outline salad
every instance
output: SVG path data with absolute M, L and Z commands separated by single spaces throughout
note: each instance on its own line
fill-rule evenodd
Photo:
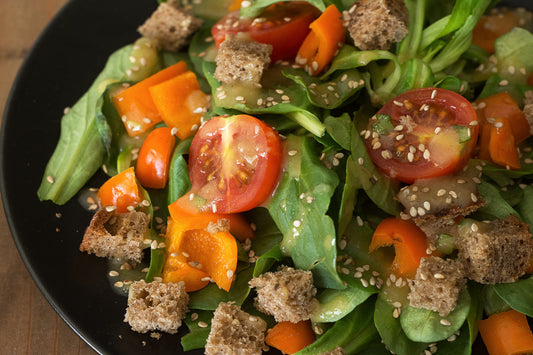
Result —
M 38 198 L 63 204 L 82 191 L 88 179 L 101 168 L 110 178 L 87 199 L 96 216 L 149 216 L 139 251 L 114 260 L 120 266 L 112 270 L 116 288 L 127 294 L 132 281 L 183 283 L 188 295 L 186 323 L 190 333 L 180 339 L 184 351 L 205 347 L 210 341 L 214 311 L 224 304 L 234 305 L 267 324 L 266 344 L 287 353 L 470 353 L 479 332 L 490 353 L 533 352 L 533 337 L 526 317 L 533 317 L 531 262 L 533 251 L 529 225 L 533 224 L 530 135 L 532 54 L 531 14 L 521 9 L 497 10 L 495 1 L 436 1 L 374 2 L 390 6 L 390 19 L 365 2 L 312 0 L 295 2 L 259 1 L 160 4 L 178 9 L 187 34 L 181 43 L 152 38 L 147 27 L 137 41 L 116 51 L 88 91 L 63 117 L 61 137 L 43 175 Z M 312 273 L 311 301 L 303 320 L 287 323 L 253 305 L 262 279 L 288 269 Z M 370 28 L 384 33 L 369 35 L 362 30 Z M 89 246 L 85 251 L 110 256 Z M 383 26 L 371 21 L 376 12 Z M 293 335 L 297 348 L 285 340 Z

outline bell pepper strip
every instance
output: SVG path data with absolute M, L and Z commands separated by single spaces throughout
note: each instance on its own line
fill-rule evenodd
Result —
M 180 139 L 184 139 L 192 135 L 198 128 L 201 122 L 201 118 L 203 113 L 209 104 L 208 96 L 201 91 L 196 75 L 191 71 L 187 71 L 171 79 L 150 87 L 149 91 L 155 106 L 160 114 L 161 118 L 167 126 L 176 129 L 176 134 Z
M 285 354 L 293 354 L 303 349 L 314 342 L 316 339 L 310 320 L 294 323 L 287 321 L 277 323 L 274 327 L 269 330 L 265 338 L 265 342 L 266 344 L 279 350 Z
M 161 189 L 165 187 L 168 181 L 170 160 L 172 154 L 176 143 L 175 138 L 172 134 L 171 128 L 167 127 L 161 127 L 155 129 L 149 133 L 140 149 L 135 171 L 137 178 L 141 185 L 148 188 Z
M 491 124 L 490 131 L 490 137 L 488 149 L 490 154 L 491 161 L 500 166 L 512 169 L 520 169 L 521 165 L 517 148 L 514 138 L 511 125 L 508 119 L 504 118 L 498 118 Z
M 370 253 L 381 247 L 389 246 L 393 246 L 395 250 L 395 256 L 392 262 L 391 271 L 402 276 L 413 277 L 416 273 L 422 258 L 428 256 L 427 251 L 427 239 L 425 233 L 413 223 L 409 221 L 394 217 L 390 217 L 383 220 L 377 227 L 372 237 L 369 249 Z
M 194 267 L 201 271 L 206 273 L 222 290 L 229 291 L 235 274 L 238 258 L 238 250 L 237 241 L 225 227 L 223 224 L 219 225 L 210 223 L 205 229 L 201 229 L 197 226 L 193 229 L 189 229 L 189 222 L 184 220 L 179 221 L 173 220 L 166 236 L 167 246 L 167 261 L 164 268 L 163 274 L 167 273 L 187 262 L 189 266 Z M 199 273 L 195 273 L 195 286 L 198 282 L 197 276 L 202 276 L 199 281 L 205 281 L 207 277 Z M 187 276 L 187 272 L 182 272 L 182 278 Z M 173 277 L 179 277 L 175 273 Z M 185 259 L 177 256 L 182 255 Z
M 150 95 L 149 88 L 150 87 L 170 79 L 188 70 L 186 63 L 181 61 L 168 67 L 124 90 L 114 97 L 113 101 L 118 113 L 122 119 L 129 136 L 133 137 L 141 135 L 162 120 L 161 116 Z
M 515 27 L 518 27 L 519 21 L 517 17 L 512 11 L 504 13 L 487 15 L 483 15 L 473 29 L 472 38 L 472 43 L 484 49 L 490 53 L 494 53 L 495 50 L 494 45 L 495 40 L 502 35 L 510 31 Z
M 494 314 L 486 319 L 478 321 L 478 327 L 482 338 L 490 355 L 509 355 L 528 354 L 533 353 L 533 334 L 529 326 L 526 315 L 514 310 L 510 310 L 505 312 Z
M 531 136 L 531 129 L 529 123 L 526 118 L 524 113 L 520 108 L 518 104 L 511 96 L 508 92 L 501 92 L 479 100 L 474 103 L 480 124 L 486 123 L 489 118 L 506 118 L 511 125 L 513 135 L 516 145 L 522 142 L 526 139 Z
M 346 30 L 342 22 L 342 15 L 335 5 L 329 5 L 321 16 L 310 24 L 311 31 L 307 36 L 298 51 L 296 58 L 296 64 L 305 65 L 306 70 L 312 75 L 316 76 L 322 72 L 332 60 L 341 45 L 345 43 Z
M 242 1 L 244 0 L 232 0 L 232 1 L 228 8 L 228 12 L 230 12 L 238 10 L 242 7 Z
M 210 223 L 217 223 L 221 220 L 225 220 L 229 221 L 229 231 L 235 238 L 241 242 L 244 242 L 248 239 L 254 239 L 255 235 L 252 225 L 240 214 L 225 214 L 206 212 L 202 212 L 194 207 L 193 202 L 190 198 L 190 194 L 185 195 L 168 206 L 168 208 L 170 215 L 173 220 L 178 222 L 183 230 L 198 229 L 206 229 Z
M 143 195 L 137 181 L 133 166 L 116 175 L 107 180 L 98 190 L 98 197 L 102 206 L 116 206 L 117 213 L 124 213 L 128 212 L 128 208 L 135 207 L 143 200 Z
M 479 144 L 478 157 L 483 160 L 491 162 L 489 147 L 490 138 L 491 130 L 491 124 L 487 122 L 485 123 L 480 124 L 479 137 Z

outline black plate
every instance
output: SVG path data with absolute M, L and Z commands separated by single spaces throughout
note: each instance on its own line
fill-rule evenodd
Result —
M 159 341 L 131 331 L 128 324 L 123 322 L 126 298 L 114 292 L 107 279 L 107 261 L 77 251 L 83 232 L 91 216 L 75 199 L 63 206 L 40 202 L 36 194 L 45 166 L 58 140 L 60 121 L 64 107 L 71 105 L 85 92 L 104 65 L 107 58 L 113 51 L 137 38 L 136 29 L 157 6 L 156 0 L 71 0 L 57 15 L 37 40 L 16 78 L 4 115 L 0 139 L 0 185 L 7 218 L 15 243 L 26 266 L 41 291 L 54 308 L 79 336 L 98 352 L 108 354 L 157 354 L 182 352 L 178 338 L 183 332 L 177 335 L 164 335 Z M 505 1 L 516 6 L 531 6 L 528 0 L 518 1 Z M 98 181 L 91 181 L 88 186 L 98 186 Z M 202 350 L 190 354 L 203 354 Z M 57 219 L 56 213 L 60 213 L 62 217 Z

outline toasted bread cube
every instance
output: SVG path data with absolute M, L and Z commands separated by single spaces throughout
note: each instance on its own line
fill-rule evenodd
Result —
M 255 306 L 259 311 L 273 316 L 277 322 L 288 321 L 295 323 L 309 319 L 316 302 L 314 298 L 316 294 L 316 289 L 313 284 L 313 277 L 311 271 L 298 270 L 290 267 L 285 266 L 278 271 L 274 272 L 268 272 L 250 280 L 249 285 L 257 289 L 257 296 L 255 299 Z
M 190 36 L 202 25 L 203 21 L 195 17 L 193 14 L 181 7 L 178 0 L 171 0 L 161 3 L 149 18 L 138 29 L 139 33 L 144 37 L 157 40 L 163 49 L 170 51 L 177 51 L 182 47 L 187 44 Z
M 157 281 L 147 283 L 143 280 L 135 282 L 130 286 L 128 300 L 128 305 L 125 316 L 124 321 L 129 323 L 133 331 L 141 333 L 146 333 L 152 331 L 160 331 L 175 334 L 182 323 L 188 309 L 189 296 L 185 291 L 185 282 L 173 283 L 165 283 Z
M 408 32 L 408 11 L 403 0 L 361 0 L 355 2 L 349 10 L 343 12 L 343 22 L 354 42 L 355 46 L 362 50 L 389 49 L 393 43 L 401 41 Z
M 260 355 L 266 348 L 264 341 L 266 328 L 267 326 L 265 321 L 259 317 L 253 316 L 244 311 L 239 307 L 230 303 L 220 303 L 215 311 L 211 324 L 211 328 L 205 348 L 205 355 L 225 354 Z
M 272 52 L 272 46 L 254 41 L 242 35 L 228 35 L 221 44 L 216 56 L 216 62 L 217 66 L 214 75 L 216 79 L 225 84 L 242 83 L 246 83 L 251 84 L 260 82 L 264 70 L 270 63 L 270 56 Z
M 94 254 L 99 257 L 116 258 L 122 258 L 129 261 L 138 262 L 142 260 L 145 239 L 149 236 L 149 228 L 150 216 L 143 212 L 133 211 L 121 214 L 113 211 L 109 211 L 104 208 L 97 211 L 93 217 L 85 233 L 80 247 L 80 251 L 84 251 L 90 254 Z
M 410 305 L 417 308 L 423 308 L 435 311 L 444 317 L 454 310 L 459 296 L 461 292 L 466 286 L 466 279 L 464 273 L 463 265 L 459 262 L 453 259 L 449 259 L 445 260 L 439 257 L 426 257 L 422 258 L 414 280 L 409 283 L 410 291 L 408 297 L 410 301 Z

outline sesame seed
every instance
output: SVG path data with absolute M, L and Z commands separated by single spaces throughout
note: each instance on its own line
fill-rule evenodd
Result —
M 209 325 L 205 322 L 203 321 L 199 321 L 201 322 L 198 322 L 198 326 L 201 328 L 207 328 L 208 326 Z
M 401 302 L 395 301 L 397 302 L 393 302 L 392 305 L 393 307 L 397 308 L 401 308 L 402 306 Z
M 441 127 L 436 127 L 434 131 L 435 135 L 436 134 L 440 133 L 441 129 Z
M 446 194 L 446 190 L 444 189 L 439 189 L 437 192 L 437 196 L 440 197 L 444 196 Z
M 395 319 L 399 317 L 401 313 L 401 310 L 399 308 L 395 308 L 393 311 L 393 314 L 392 314 Z
M 441 319 L 440 322 L 442 325 L 449 326 L 451 325 L 451 322 L 445 319 Z
M 435 90 L 433 90 L 431 94 L 431 99 L 435 99 L 436 95 L 437 95 L 437 91 Z
M 119 274 L 120 273 L 114 270 L 113 270 L 109 272 L 109 276 L 114 277 L 118 276 Z
M 342 251 L 343 250 L 345 249 L 347 245 L 347 241 L 345 239 L 341 239 L 339 242 L 339 247 Z
M 148 118 L 147 119 L 146 117 L 142 119 L 143 123 L 150 124 L 152 123 L 152 120 Z
M 471 193 L 470 197 L 471 197 L 472 202 L 474 202 L 474 203 L 478 201 L 478 199 L 475 193 Z
M 299 152 L 296 150 L 290 150 L 288 153 L 289 156 L 294 156 Z
M 509 83 L 509 81 L 504 79 L 505 80 L 501 80 L 498 85 L 501 86 L 507 86 Z
M 361 278 L 362 276 L 362 272 L 360 271 L 358 271 L 354 273 L 354 278 Z
M 398 101 L 394 100 L 393 103 L 395 105 L 400 107 L 404 106 L 402 105 L 404 104 Z
M 114 286 L 118 288 L 122 288 L 124 285 L 124 283 L 122 281 L 118 281 L 114 283 Z
M 381 153 L 381 156 L 385 159 L 387 160 L 392 158 L 392 154 L 391 152 L 387 150 L 383 150 Z
M 439 279 L 444 279 L 445 277 L 443 274 L 437 273 L 435 275 L 434 273 L 434 278 Z
M 363 286 L 364 288 L 365 286 L 365 288 L 369 286 L 369 285 L 368 281 L 362 278 L 360 280 Z
M 300 220 L 297 220 L 293 221 L 293 226 L 298 227 L 300 227 L 301 223 L 301 222 Z
M 55 181 L 55 179 L 50 175 L 49 174 L 46 178 L 49 183 L 53 184 Z
M 425 201 L 423 204 L 425 209 L 428 211 L 431 209 L 431 205 L 429 201 Z
M 234 271 L 232 270 L 227 270 L 226 274 L 228 278 L 232 278 L 234 274 Z

